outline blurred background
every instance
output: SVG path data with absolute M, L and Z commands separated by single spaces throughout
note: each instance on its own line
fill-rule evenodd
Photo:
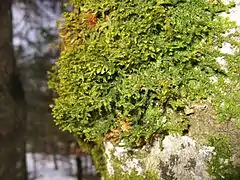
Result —
M 1 0 L 0 5 L 0 40 L 1 49 L 0 50 L 0 134 L 0 180 L 30 179 L 35 180 L 82 180 L 101 179 L 97 173 L 91 158 L 82 148 L 78 146 L 74 138 L 69 132 L 60 132 L 55 125 L 51 115 L 51 110 L 48 105 L 52 103 L 54 94 L 47 86 L 47 72 L 59 56 L 59 52 L 57 46 L 59 40 L 56 21 L 62 18 L 61 13 L 72 9 L 63 5 L 68 1 L 60 0 Z M 14 93 L 8 93 L 12 90 L 4 90 L 5 87 L 10 87 L 5 81 L 7 76 L 2 69 L 7 69 L 8 65 L 4 65 L 4 56 L 7 60 L 14 53 L 7 54 L 2 44 L 12 41 L 15 58 L 5 61 L 14 63 L 8 67 L 12 68 L 16 77 L 21 83 L 13 86 Z M 14 98 L 14 105 L 9 104 L 8 94 L 18 94 L 23 89 L 20 100 Z M 12 113 L 5 115 L 8 109 L 14 110 L 16 113 L 13 118 L 15 121 L 7 117 L 14 114 Z M 8 20 L 12 22 L 12 26 L 7 24 Z M 15 162 L 16 168 L 15 172 L 13 167 Z M 15 80 L 10 81 L 13 85 Z M 20 119 L 18 124 L 16 119 Z M 10 29 L 12 34 L 9 35 Z M 11 10 L 12 16 L 9 14 Z M 20 175 L 16 175 L 19 171 Z M 22 174 L 25 170 L 25 175 Z

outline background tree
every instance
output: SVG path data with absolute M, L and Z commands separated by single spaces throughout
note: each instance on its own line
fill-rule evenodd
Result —
M 64 10 L 63 5 L 64 1 L 34 0 L 31 1 L 17 0 L 13 2 L 13 30 L 15 53 L 16 51 L 17 64 L 23 85 L 25 93 L 27 113 L 26 136 L 28 151 L 30 149 L 36 162 L 35 153 L 44 153 L 46 158 L 50 154 L 54 155 L 55 168 L 61 167 L 59 163 L 59 155 L 57 159 L 56 153 L 60 153 L 60 161 L 64 161 L 71 165 L 69 156 L 70 150 L 70 145 L 74 140 L 73 136 L 70 133 L 62 132 L 55 126 L 50 113 L 49 104 L 52 103 L 52 92 L 47 87 L 47 71 L 58 56 L 59 54 L 58 50 L 55 46 L 58 42 L 58 33 L 56 29 L 56 20 L 61 17 L 61 12 Z M 28 176 L 32 179 L 32 173 Z M 34 177 L 36 177 L 36 171 Z
M 0 170 L 0 179 L 6 180 L 27 179 L 27 170 L 25 160 L 25 148 L 26 142 L 31 143 L 36 151 L 44 152 L 44 141 L 54 141 L 55 145 L 60 138 L 65 142 L 73 138 L 68 134 L 61 134 L 53 124 L 48 105 L 51 101 L 52 92 L 47 89 L 46 84 L 47 78 L 46 73 L 52 62 L 58 55 L 58 51 L 50 47 L 50 43 L 55 44 L 57 32 L 55 28 L 56 24 L 56 19 L 60 17 L 62 1 L 13 1 L 1 1 L 0 5 L 1 35 L 1 57 L 0 62 L 1 90 L 0 115 L 1 113 L 0 130 L 1 157 Z
M 18 66 L 22 76 L 24 88 L 26 94 L 26 98 L 28 113 L 27 136 L 29 143 L 39 142 L 33 146 L 39 150 L 43 150 L 43 142 L 47 140 L 51 140 L 59 131 L 53 124 L 48 105 L 51 103 L 52 92 L 47 87 L 47 71 L 51 65 L 58 56 L 58 50 L 53 46 L 57 41 L 56 21 L 60 16 L 62 1 L 38 1 L 17 1 L 14 5 L 14 43 L 18 60 Z
M 13 37 L 12 26 L 12 9 L 11 11 L 12 1 L 10 0 L 4 0 L 0 2 L 0 25 L 1 23 L 0 32 L 0 98 L 0 142 L 1 146 L 0 151 L 0 178 L 3 180 L 27 180 L 27 175 L 25 157 L 25 138 L 26 118 L 26 114 L 24 94 L 23 88 L 19 77 L 19 73 L 18 69 L 16 65 L 16 60 L 14 56 L 14 51 L 12 41 Z

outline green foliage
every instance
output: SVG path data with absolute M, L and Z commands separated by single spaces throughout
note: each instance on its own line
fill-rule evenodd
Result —
M 233 149 L 230 141 L 228 137 L 227 136 L 219 135 L 220 136 L 215 135 L 215 136 L 209 138 L 208 143 L 209 146 L 211 146 L 215 147 L 215 153 L 209 162 L 208 167 L 210 174 L 213 175 L 214 179 L 218 180 L 227 179 L 236 180 L 240 178 L 240 167 L 235 167 L 233 164 L 232 156 L 233 154 Z
M 82 148 L 91 155 L 91 156 L 94 160 L 94 165 L 99 173 L 104 174 L 105 174 L 106 169 L 106 165 L 104 155 L 104 149 L 101 148 L 103 148 L 100 144 L 92 143 L 87 143 L 83 141 L 79 141 L 79 144 L 81 148 Z M 82 138 L 77 138 L 80 139 Z
M 218 14 L 229 9 L 220 1 L 192 0 L 82 0 L 73 0 L 69 3 L 74 7 L 74 11 L 64 14 L 64 21 L 59 24 L 60 34 L 62 38 L 61 46 L 61 55 L 50 75 L 49 85 L 58 95 L 53 106 L 53 115 L 57 125 L 64 130 L 71 131 L 87 142 L 95 142 L 100 144 L 104 138 L 123 140 L 131 145 L 138 146 L 147 141 L 158 134 L 166 134 L 170 132 L 182 134 L 187 128 L 188 121 L 184 111 L 190 101 L 209 98 L 223 117 L 234 118 L 239 121 L 239 106 L 234 106 L 232 98 L 240 98 L 236 90 L 239 90 L 239 50 L 233 55 L 221 53 L 219 49 L 223 42 L 230 42 L 234 48 L 239 45 L 234 39 L 237 33 L 231 33 L 227 35 L 224 33 L 237 25 Z M 217 63 L 216 58 L 221 56 L 225 58 L 228 62 L 226 71 Z M 227 84 L 226 79 L 227 77 L 231 82 Z M 212 81 L 213 76 L 218 82 Z

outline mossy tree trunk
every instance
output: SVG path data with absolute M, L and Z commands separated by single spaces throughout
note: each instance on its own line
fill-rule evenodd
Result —
M 27 176 L 25 154 L 25 122 L 26 116 L 24 95 L 21 83 L 17 72 L 16 63 L 12 42 L 12 13 L 11 9 L 12 1 L 10 0 L 1 0 L 0 3 L 0 180 L 26 180 Z

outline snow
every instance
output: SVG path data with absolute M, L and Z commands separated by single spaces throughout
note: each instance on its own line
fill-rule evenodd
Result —
M 27 162 L 27 166 L 30 179 L 37 180 L 77 180 L 76 176 L 76 167 L 75 156 L 71 155 L 69 161 L 67 157 L 59 155 L 57 155 L 57 158 L 58 170 L 55 170 L 54 161 L 53 162 L 53 157 L 52 155 L 48 155 L 41 153 L 31 154 L 33 153 L 27 153 L 26 156 Z M 91 159 L 89 155 L 85 156 L 81 156 L 83 170 L 83 174 L 91 174 L 95 175 L 96 174 L 96 170 L 92 165 Z M 37 163 L 34 163 L 34 157 L 35 158 L 35 162 Z

